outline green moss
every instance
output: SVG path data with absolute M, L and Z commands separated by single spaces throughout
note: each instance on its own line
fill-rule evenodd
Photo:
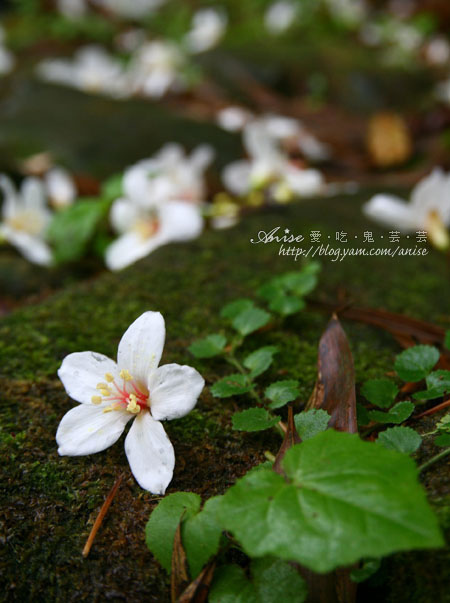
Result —
M 60 419 L 71 405 L 55 373 L 67 353 L 91 349 L 114 357 L 120 337 L 129 324 L 145 310 L 160 310 L 166 319 L 167 339 L 163 361 L 195 365 L 205 377 L 208 386 L 231 370 L 221 359 L 201 360 L 193 358 L 186 349 L 194 339 L 225 328 L 218 312 L 225 303 L 239 297 L 253 296 L 255 289 L 269 277 L 298 266 L 291 258 L 279 256 L 277 245 L 251 245 L 250 240 L 259 231 L 279 226 L 307 236 L 312 229 L 322 230 L 323 238 L 344 227 L 352 236 L 368 229 L 382 233 L 361 219 L 359 205 L 354 199 L 344 199 L 313 201 L 253 216 L 230 232 L 209 232 L 194 243 L 164 247 L 143 261 L 118 274 L 104 274 L 83 283 L 71 285 L 41 302 L 23 308 L 3 318 L 0 324 L 0 412 L 2 416 L 1 446 L 11 457 L 0 469 L 9 491 L 0 493 L 9 529 L 5 542 L 10 553 L 3 568 L 5 600 L 38 600 L 44 592 L 48 601 L 91 600 L 127 595 L 131 600 L 168 600 L 167 580 L 143 544 L 143 527 L 157 499 L 137 487 L 129 472 L 122 440 L 105 452 L 88 457 L 58 458 L 54 436 Z M 168 491 L 194 490 L 205 498 L 224 491 L 238 477 L 263 458 L 264 450 L 276 451 L 279 441 L 273 432 L 243 435 L 230 429 L 232 413 L 253 403 L 246 396 L 218 401 L 205 389 L 196 410 L 185 418 L 166 425 L 177 455 L 176 473 Z M 420 258 L 354 258 L 337 263 L 325 259 L 315 298 L 335 303 L 355 301 L 358 305 L 380 307 L 437 322 L 447 320 L 450 287 L 444 258 L 435 252 Z M 281 349 L 269 371 L 260 378 L 260 388 L 279 378 L 295 378 L 301 382 L 301 402 L 308 400 L 316 378 L 318 340 L 329 318 L 326 314 L 308 311 L 287 319 L 283 327 L 250 337 L 241 350 L 243 355 L 262 345 L 275 344 Z M 390 372 L 399 347 L 389 335 L 367 326 L 344 322 L 352 348 L 358 382 Z M 81 550 L 104 497 L 122 471 L 126 478 L 103 524 L 88 560 L 81 560 Z M 420 576 L 429 578 L 433 554 L 419 554 L 424 570 Z M 405 566 L 401 556 L 394 558 L 395 580 L 401 580 Z M 443 480 L 432 485 L 434 499 L 444 492 Z M 327 211 L 327 226 L 323 227 L 323 212 Z M 396 601 L 411 601 L 399 595 Z

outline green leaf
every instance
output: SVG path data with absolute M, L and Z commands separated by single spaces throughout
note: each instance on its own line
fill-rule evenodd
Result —
M 238 331 L 241 335 L 246 336 L 264 326 L 268 323 L 272 316 L 267 312 L 257 307 L 253 307 L 243 311 L 233 318 L 232 323 L 233 328 Z
M 232 417 L 232 424 L 234 430 L 253 432 L 267 429 L 278 423 L 280 419 L 279 417 L 273 417 L 266 409 L 254 407 L 235 413 Z
M 269 557 L 253 560 L 251 564 L 251 571 L 259 602 L 266 603 L 301 603 L 306 600 L 307 590 L 306 583 L 295 568 L 287 562 L 282 560 Z
M 145 534 L 146 542 L 147 546 L 166 571 L 170 572 L 174 538 L 177 527 L 182 517 L 188 518 L 196 514 L 200 508 L 201 502 L 201 498 L 196 494 L 188 492 L 178 492 L 163 498 L 156 508 L 152 512 L 146 525 Z
M 246 393 L 251 390 L 245 375 L 239 374 L 233 374 L 216 382 L 210 389 L 210 390 L 214 397 L 223 398 Z
M 433 443 L 437 446 L 442 447 L 449 447 L 450 445 L 450 434 L 446 433 L 442 433 L 435 438 Z
M 270 385 L 265 391 L 265 397 L 272 401 L 269 407 L 273 409 L 283 406 L 287 403 L 296 399 L 299 395 L 299 385 L 297 380 L 283 380 L 282 381 L 278 381 Z
M 367 408 L 361 404 L 357 403 L 356 405 L 357 417 L 357 423 L 359 427 L 367 425 L 370 421 Z
M 280 283 L 288 290 L 299 296 L 304 296 L 311 292 L 317 286 L 317 275 L 310 269 L 304 269 L 298 272 L 290 272 L 285 274 L 280 277 Z
M 398 427 L 389 428 L 379 434 L 377 442 L 385 447 L 385 448 L 408 454 L 414 453 L 420 446 L 422 442 L 421 436 L 412 428 L 403 426 L 396 426 Z
M 279 294 L 278 296 L 273 298 L 270 302 L 269 306 L 270 310 L 274 311 L 282 316 L 287 316 L 295 313 L 301 310 L 306 306 L 305 302 L 301 299 L 297 297 L 287 295 Z
M 392 423 L 399 424 L 405 421 L 412 413 L 415 407 L 413 403 L 408 401 L 403 401 L 396 404 L 392 407 L 390 411 L 386 412 L 378 411 L 374 410 L 367 412 L 370 419 L 379 423 Z
M 233 534 L 250 557 L 272 555 L 285 560 L 295 561 L 314 571 L 323 573 L 352 564 L 364 557 L 380 557 L 398 551 L 442 546 L 443 541 L 436 518 L 428 505 L 425 494 L 417 479 L 417 467 L 408 456 L 359 439 L 358 435 L 334 431 L 330 429 L 288 450 L 283 462 L 286 479 L 273 471 L 263 468 L 250 472 L 225 493 L 218 508 L 218 518 L 223 528 Z
M 440 355 L 438 349 L 432 346 L 426 345 L 418 345 L 407 349 L 397 356 L 395 363 L 395 369 L 401 379 L 414 382 L 419 381 L 427 376 L 438 361 Z
M 445 334 L 444 345 L 449 351 L 450 349 L 450 330 L 447 330 Z
M 103 218 L 109 206 L 109 202 L 86 198 L 55 214 L 53 217 L 47 232 L 48 239 L 53 248 L 56 262 L 66 262 L 75 260 L 80 258 L 83 254 L 89 241 L 92 237 L 98 224 Z
M 413 397 L 419 400 L 431 400 L 442 396 L 450 392 L 450 371 L 446 370 L 438 370 L 429 374 L 426 379 L 427 390 L 415 393 Z
M 101 194 L 102 198 L 110 201 L 114 201 L 123 195 L 123 173 L 119 173 L 113 175 L 103 182 L 101 189 Z
M 214 579 L 209 595 L 208 599 L 210 603 L 261 603 L 258 599 L 256 591 L 253 585 L 247 578 L 243 569 L 236 565 L 226 565 L 221 567 L 215 572 Z
M 275 346 L 267 346 L 259 349 L 255 351 L 245 358 L 243 363 L 246 368 L 250 370 L 250 378 L 254 378 L 258 376 L 268 369 L 272 362 L 274 354 L 278 353 L 278 348 Z
M 213 357 L 222 353 L 227 342 L 226 338 L 220 334 L 211 334 L 203 339 L 195 341 L 188 348 L 193 355 L 198 358 L 208 358 Z
M 257 292 L 259 296 L 263 297 L 266 301 L 270 302 L 275 299 L 284 292 L 280 291 L 280 286 L 277 279 L 273 279 L 260 287 Z
M 295 426 L 300 437 L 303 441 L 311 438 L 321 432 L 326 430 L 331 417 L 325 410 L 319 409 L 309 409 L 311 410 L 304 411 L 294 416 Z
M 220 501 L 220 496 L 209 499 L 206 503 L 202 511 L 183 522 L 182 531 L 182 539 L 189 565 L 191 578 L 195 579 L 210 558 L 218 552 L 222 530 L 216 519 L 216 508 Z
M 217 570 L 209 597 L 210 603 L 280 603 L 303 603 L 306 599 L 307 590 L 305 582 L 293 566 L 287 562 L 269 557 L 265 557 L 261 559 L 256 559 L 251 562 L 251 568 L 252 582 L 247 578 L 243 569 L 236 565 L 223 566 Z
M 380 567 L 381 563 L 379 559 L 368 559 L 364 561 L 364 562 L 362 567 L 351 571 L 351 580 L 356 583 L 360 583 L 366 580 L 378 571 Z
M 254 307 L 255 305 L 253 301 L 249 299 L 238 299 L 224 306 L 220 313 L 221 318 L 226 318 L 232 320 L 241 313 Z
M 439 431 L 446 433 L 450 433 L 450 413 L 446 413 L 438 422 L 436 425 L 436 429 Z
M 381 408 L 388 408 L 392 406 L 398 393 L 398 388 L 390 379 L 373 379 L 365 382 L 361 389 L 361 391 L 365 398 L 375 405 Z

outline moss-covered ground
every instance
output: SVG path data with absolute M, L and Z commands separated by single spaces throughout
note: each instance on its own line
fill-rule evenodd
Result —
M 120 337 L 129 324 L 145 310 L 160 310 L 166 319 L 167 341 L 162 362 L 186 363 L 198 367 L 209 385 L 229 370 L 220 360 L 202 361 L 192 358 L 186 348 L 194 339 L 223 328 L 218 312 L 224 303 L 239 297 L 253 296 L 256 287 L 275 274 L 299 266 L 292 258 L 278 255 L 278 244 L 251 244 L 250 239 L 277 226 L 308 238 L 311 230 L 321 230 L 323 240 L 337 246 L 334 232 L 346 230 L 349 241 L 361 241 L 364 231 L 373 231 L 375 238 L 388 235 L 362 219 L 358 199 L 340 198 L 306 202 L 248 217 L 235 230 L 208 232 L 193 243 L 164 247 L 131 268 L 116 274 L 105 273 L 83 282 L 71 284 L 39 302 L 30 303 L 3 317 L 0 323 L 0 356 L 1 470 L 2 542 L 1 593 L 5 601 L 168 601 L 168 579 L 144 545 L 144 525 L 158 498 L 139 489 L 129 472 L 122 440 L 105 452 L 87 457 L 58 457 L 54 436 L 58 423 L 71 404 L 55 372 L 67 353 L 92 349 L 114 357 Z M 382 308 L 450 326 L 448 308 L 450 289 L 448 266 L 444 256 L 432 251 L 425 257 L 353 257 L 337 263 L 323 258 L 320 285 L 313 297 L 330 302 L 352 301 L 361 306 Z M 276 451 L 279 437 L 270 432 L 244 435 L 230 429 L 232 411 L 250 404 L 245 398 L 214 400 L 206 387 L 195 410 L 185 418 L 165 425 L 175 447 L 177 459 L 175 474 L 168 491 L 192 490 L 206 497 L 220 493 L 263 457 L 265 450 Z M 361 601 L 422 602 L 449 600 L 446 576 L 449 560 L 445 552 L 399 554 L 386 562 L 376 580 L 362 589 Z M 288 319 L 282 329 L 254 335 L 245 346 L 249 351 L 261 344 L 275 343 L 281 349 L 272 368 L 261 380 L 262 386 L 275 378 L 298 378 L 305 402 L 315 382 L 317 343 L 329 317 L 309 311 Z M 358 384 L 370 377 L 379 377 L 392 370 L 393 360 L 400 348 L 388 334 L 365 325 L 343 322 L 354 354 Z M 444 526 L 450 528 L 448 478 L 445 462 L 440 462 L 422 477 Z M 107 492 L 123 471 L 126 476 L 86 560 L 80 555 L 84 542 Z M 426 446 L 419 454 L 420 461 L 435 452 Z M 434 423 L 430 419 L 419 426 L 425 431 Z M 8 262 L 0 263 L 0 271 L 8 269 Z M 378 240 L 376 246 L 391 246 Z

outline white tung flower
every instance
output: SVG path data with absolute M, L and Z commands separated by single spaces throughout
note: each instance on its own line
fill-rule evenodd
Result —
M 191 30 L 185 35 L 185 42 L 188 50 L 193 53 L 199 53 L 210 49 L 218 43 L 224 34 L 227 26 L 227 18 L 224 12 L 210 8 L 197 11 L 193 17 Z
M 74 182 L 68 171 L 60 167 L 53 167 L 45 175 L 45 182 L 47 194 L 52 205 L 57 208 L 63 208 L 72 204 L 75 200 L 77 192 Z
M 155 98 L 159 98 L 166 94 L 169 90 L 180 91 L 186 87 L 183 71 L 185 60 L 183 53 L 177 45 L 169 41 L 157 40 L 142 45 L 134 54 L 128 68 L 128 76 L 132 92 Z
M 292 24 L 297 14 L 297 8 L 290 0 L 279 0 L 270 5 L 265 14 L 264 18 L 265 26 L 270 33 L 275 35 L 280 34 L 287 30 Z
M 440 249 L 449 248 L 450 240 L 447 228 L 450 224 L 450 174 L 446 174 L 440 169 L 434 169 L 432 173 L 420 181 L 411 192 L 411 199 L 409 203 L 404 200 L 392 195 L 380 194 L 375 195 L 363 208 L 364 213 L 369 217 L 387 226 L 392 226 L 405 233 L 423 230 L 428 231 L 428 236 L 433 244 Z
M 50 265 L 52 261 L 51 251 L 44 239 L 45 233 L 51 219 L 51 213 L 46 204 L 44 185 L 41 181 L 33 177 L 25 178 L 19 193 L 15 188 L 13 183 L 6 175 L 0 175 L 0 189 L 3 193 L 2 218 L 0 225 L 0 238 L 4 238 L 18 249 L 29 261 L 41 265 Z
M 92 454 L 104 450 L 116 442 L 123 432 L 128 421 L 135 418 L 125 440 L 125 450 L 132 473 L 141 487 L 155 494 L 163 494 L 172 478 L 175 461 L 174 449 L 160 421 L 183 417 L 193 409 L 204 386 L 204 380 L 196 370 L 189 366 L 169 364 L 158 367 L 165 341 L 165 326 L 163 316 L 157 312 L 145 312 L 127 329 L 118 346 L 117 363 L 104 355 L 90 351 L 70 354 L 64 360 L 58 373 L 68 395 L 81 404 L 67 412 L 60 422 L 56 436 L 59 455 L 77 456 Z

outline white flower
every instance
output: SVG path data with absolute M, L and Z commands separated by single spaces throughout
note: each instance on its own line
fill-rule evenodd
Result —
M 393 195 L 379 194 L 374 196 L 363 208 L 364 213 L 369 217 L 387 226 L 392 226 L 405 233 L 423 230 L 427 231 L 430 239 L 436 247 L 444 249 L 450 245 L 450 239 L 446 227 L 450 226 L 450 174 L 446 174 L 440 169 L 434 169 L 432 173 L 420 181 L 411 192 L 411 199 L 409 203 Z
M 144 18 L 149 15 L 166 2 L 166 0 L 93 0 L 94 3 L 118 15 L 131 19 L 139 19 Z
M 270 5 L 265 14 L 264 18 L 265 26 L 270 33 L 275 35 L 280 34 L 287 30 L 292 25 L 297 13 L 297 8 L 290 0 L 279 0 Z
M 237 161 L 226 166 L 222 174 L 222 179 L 227 189 L 234 194 L 241 196 L 246 194 L 255 189 L 268 188 L 269 192 L 273 198 L 280 202 L 285 202 L 296 196 L 308 196 L 319 192 L 323 186 L 323 177 L 318 170 L 304 169 L 295 165 L 281 146 L 281 141 L 296 140 L 302 131 L 301 125 L 297 120 L 280 116 L 268 116 L 251 121 L 244 127 L 243 136 L 244 145 L 251 159 Z
M 76 197 L 76 188 L 73 180 L 68 171 L 60 167 L 53 167 L 45 175 L 45 184 L 47 193 L 50 201 L 54 207 L 59 208 L 67 207 L 73 203 Z
M 0 188 L 4 195 L 2 207 L 2 221 L 0 225 L 0 236 L 7 240 L 19 250 L 29 261 L 41 265 L 50 265 L 52 261 L 51 250 L 44 240 L 45 232 L 51 219 L 51 213 L 46 205 L 44 185 L 41 181 L 33 177 L 25 178 L 18 193 L 9 177 L 0 175 Z
M 218 112 L 216 117 L 218 125 L 225 130 L 234 132 L 242 130 L 244 126 L 248 123 L 253 116 L 251 112 L 238 106 L 228 106 Z
M 133 322 L 122 337 L 118 347 L 117 363 L 102 354 L 89 351 L 69 354 L 64 360 L 58 373 L 68 395 L 81 404 L 67 412 L 60 422 L 56 435 L 59 455 L 78 456 L 92 454 L 106 449 L 117 441 L 129 420 L 135 418 L 125 440 L 125 450 L 132 473 L 141 487 L 155 494 L 163 494 L 172 479 L 175 459 L 173 447 L 160 421 L 183 417 L 193 409 L 204 386 L 204 380 L 196 370 L 189 366 L 169 364 L 158 367 L 165 341 L 165 328 L 163 316 L 157 312 L 146 312 Z
M 431 39 L 425 46 L 425 57 L 428 62 L 432 65 L 445 65 L 449 61 L 450 57 L 450 44 L 444 37 L 440 36 L 436 36 Z
M 185 80 L 182 70 L 184 66 L 185 60 L 184 56 L 179 47 L 172 42 L 160 41 L 154 41 L 143 44 L 135 53 L 130 63 L 128 70 L 128 76 L 132 92 L 138 92 L 146 96 L 158 98 L 166 94 L 169 90 L 180 91 L 185 88 Z
M 210 8 L 197 11 L 193 16 L 191 30 L 185 35 L 185 42 L 188 50 L 193 53 L 199 53 L 210 49 L 218 43 L 224 34 L 227 23 L 227 17 L 223 12 Z
M 5 75 L 10 72 L 13 68 L 15 64 L 15 58 L 13 54 L 3 45 L 4 43 L 5 33 L 3 29 L 0 24 L 0 75 Z
M 75 54 L 73 59 L 54 59 L 42 61 L 37 67 L 37 73 L 42 79 L 76 88 L 91 93 L 102 93 L 117 98 L 128 97 L 130 92 L 126 74 L 120 62 L 106 52 L 101 46 L 89 45 L 78 50 Z
M 85 0 L 57 0 L 57 10 L 63 15 L 69 19 L 77 19 L 81 18 L 87 14 L 88 8 Z

